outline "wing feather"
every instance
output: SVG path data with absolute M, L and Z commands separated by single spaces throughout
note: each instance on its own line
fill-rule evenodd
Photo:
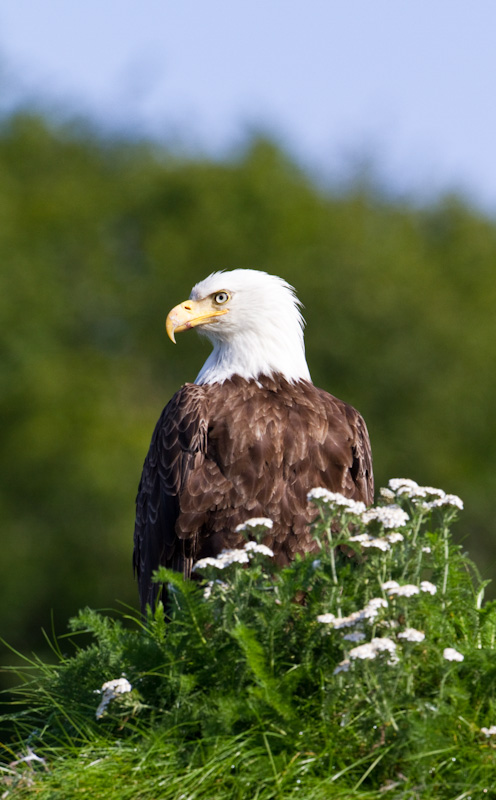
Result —
M 180 571 L 186 575 L 190 575 L 197 531 L 192 525 L 189 536 L 184 535 L 184 529 L 176 531 L 176 524 L 179 516 L 183 489 L 192 471 L 204 462 L 206 437 L 205 400 L 201 388 L 187 383 L 182 389 L 177 392 L 162 412 L 154 431 L 148 453 L 145 460 L 137 497 L 133 563 L 138 580 L 142 611 L 149 604 L 154 606 L 161 588 L 152 582 L 152 573 L 161 565 Z

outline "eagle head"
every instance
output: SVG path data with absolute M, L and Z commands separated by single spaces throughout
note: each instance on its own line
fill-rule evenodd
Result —
M 280 374 L 290 381 L 311 379 L 305 357 L 303 334 L 304 321 L 300 309 L 301 305 L 292 286 L 279 277 L 260 271 L 248 269 L 236 269 L 231 271 L 215 272 L 193 287 L 189 299 L 174 307 L 167 316 L 166 329 L 171 340 L 175 343 L 175 334 L 193 328 L 210 339 L 214 348 L 196 379 L 196 383 L 222 382 L 236 374 L 247 379 L 256 379 L 261 375 Z

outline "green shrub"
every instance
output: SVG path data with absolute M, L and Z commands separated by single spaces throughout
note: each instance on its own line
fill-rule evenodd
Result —
M 282 798 L 376 797 L 407 798 L 493 797 L 496 703 L 496 603 L 483 604 L 484 589 L 470 560 L 451 539 L 449 527 L 462 505 L 458 497 L 405 480 L 392 481 L 373 510 L 321 489 L 311 492 L 318 514 L 313 533 L 322 545 L 321 553 L 298 558 L 286 568 L 276 568 L 260 542 L 270 521 L 256 520 L 244 526 L 251 545 L 196 564 L 197 580 L 188 582 L 176 573 L 160 569 L 156 579 L 168 584 L 167 620 L 161 606 L 144 620 L 126 612 L 117 617 L 86 609 L 70 622 L 71 634 L 53 644 L 58 661 L 52 666 L 35 659 L 25 667 L 9 718 L 17 733 L 7 749 L 3 797 L 72 798 L 89 793 L 94 798 Z

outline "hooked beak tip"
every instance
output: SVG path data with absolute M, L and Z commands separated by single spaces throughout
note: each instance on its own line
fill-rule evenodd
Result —
M 174 332 L 175 328 L 174 324 L 169 315 L 167 318 L 166 323 L 166 331 L 169 338 L 172 342 L 172 343 L 176 344 L 176 342 Z

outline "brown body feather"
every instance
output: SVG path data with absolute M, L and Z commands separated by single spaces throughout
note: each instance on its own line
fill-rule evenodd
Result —
M 138 579 L 142 609 L 155 604 L 160 588 L 151 582 L 152 571 L 163 565 L 190 576 L 193 563 L 200 558 L 218 554 L 223 548 L 239 546 L 244 540 L 243 535 L 234 531 L 237 525 L 253 517 L 269 517 L 275 525 L 263 541 L 274 550 L 276 562 L 285 564 L 297 554 L 313 550 L 316 546 L 309 531 L 309 523 L 315 518 L 315 508 L 307 502 L 307 492 L 314 487 L 323 487 L 369 504 L 373 501 L 373 477 L 370 444 L 364 420 L 355 409 L 305 380 L 292 383 L 279 376 L 250 381 L 234 376 L 221 384 L 185 384 L 174 396 L 164 410 L 156 426 L 145 462 L 138 493 L 133 562 Z

